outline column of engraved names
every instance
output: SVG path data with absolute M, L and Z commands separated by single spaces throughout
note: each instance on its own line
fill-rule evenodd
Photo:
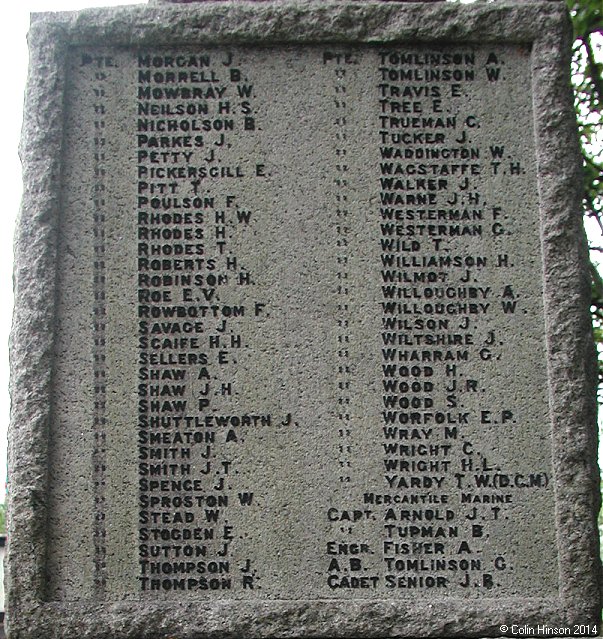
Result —
M 138 183 L 139 455 L 139 584 L 142 591 L 226 591 L 253 588 L 258 577 L 249 558 L 235 559 L 238 538 L 243 532 L 230 522 L 231 512 L 252 508 L 253 492 L 236 491 L 236 448 L 242 445 L 247 428 L 269 422 L 270 415 L 247 414 L 235 409 L 236 388 L 232 378 L 238 350 L 245 346 L 239 323 L 258 309 L 245 292 L 252 287 L 251 276 L 231 247 L 229 229 L 233 224 L 249 225 L 250 211 L 240 209 L 235 184 L 246 176 L 242 164 L 229 150 L 233 139 L 255 134 L 255 125 L 250 98 L 251 85 L 245 85 L 231 53 L 212 51 L 201 53 L 142 53 L 138 55 L 137 120 Z
M 514 579 L 530 562 L 529 581 L 537 584 L 553 544 L 546 531 L 551 524 L 552 510 L 539 518 L 537 502 L 550 505 L 547 445 L 542 446 L 541 437 L 547 429 L 544 387 L 543 342 L 527 347 L 527 339 L 537 340 L 543 329 L 540 318 L 542 314 L 539 224 L 533 141 L 525 132 L 531 129 L 531 101 L 526 58 L 521 48 L 506 47 L 495 50 L 483 48 L 478 58 L 481 79 L 490 92 L 492 104 L 505 105 L 501 97 L 513 92 L 512 103 L 516 104 L 518 122 L 514 129 L 497 126 L 504 119 L 499 111 L 494 118 L 484 111 L 479 117 L 468 116 L 463 141 L 469 143 L 483 124 L 489 132 L 482 142 L 482 167 L 479 177 L 469 176 L 460 187 L 481 204 L 484 215 L 484 237 L 490 244 L 490 254 L 480 273 L 468 265 L 462 282 L 483 282 L 484 298 L 488 293 L 489 307 L 481 323 L 474 322 L 474 330 L 481 330 L 475 361 L 488 373 L 481 380 L 474 365 L 472 376 L 479 379 L 454 380 L 454 392 L 478 393 L 478 380 L 483 394 L 480 402 L 474 402 L 474 434 L 463 442 L 458 470 L 455 475 L 461 510 L 472 523 L 473 535 L 482 538 L 483 573 L 465 577 L 462 587 L 509 588 L 506 577 L 513 572 Z M 524 536 L 542 547 L 537 560 L 504 541 L 513 535 L 506 531 L 506 521 L 517 527 L 527 519 L 540 523 Z M 496 449 L 502 440 L 514 452 L 502 454 Z M 485 448 L 476 437 L 477 432 L 484 442 L 495 440 L 498 445 Z M 529 441 L 521 441 L 526 433 Z
M 384 504 L 384 539 L 385 587 L 410 589 L 493 588 L 492 563 L 484 554 L 484 539 L 488 537 L 488 524 L 459 501 L 459 471 L 468 470 L 480 454 L 467 437 L 479 420 L 478 398 L 485 382 L 469 378 L 464 369 L 483 354 L 481 335 L 492 311 L 493 290 L 486 277 L 494 262 L 486 247 L 485 235 L 493 233 L 479 186 L 483 180 L 482 147 L 473 139 L 472 130 L 479 125 L 477 114 L 464 110 L 482 71 L 472 50 L 403 52 L 391 50 L 380 53 L 379 108 L 380 112 L 382 292 L 383 435 L 385 495 L 370 497 Z

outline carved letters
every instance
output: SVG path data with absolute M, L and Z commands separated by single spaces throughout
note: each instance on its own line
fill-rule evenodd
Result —
M 510 596 L 522 592 L 556 589 L 552 486 L 545 361 L 538 207 L 527 51 L 512 45 L 427 47 L 283 47 L 251 49 L 75 51 L 71 59 L 80 109 L 95 126 L 87 165 L 95 174 L 94 207 L 72 214 L 94 217 L 94 409 L 95 527 L 95 582 L 99 593 L 110 589 L 119 554 L 128 567 L 128 592 L 150 596 L 178 591 L 228 597 L 323 598 L 407 597 L 411 591 L 460 596 Z M 123 469 L 122 506 L 111 511 L 108 479 L 118 466 Z M 105 409 L 119 393 L 128 397 L 125 419 Z M 116 432 L 125 454 L 115 461 Z M 115 513 L 135 512 L 126 525 Z

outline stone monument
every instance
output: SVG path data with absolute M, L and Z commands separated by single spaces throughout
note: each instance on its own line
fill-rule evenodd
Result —
M 32 54 L 23 145 L 25 192 L 16 245 L 16 308 L 12 344 L 8 625 L 10 639 L 191 639 L 229 637 L 430 637 L 524 635 L 596 635 L 600 611 L 597 511 L 595 360 L 589 325 L 589 282 L 580 212 L 581 173 L 569 83 L 569 22 L 561 1 L 473 4 L 313 1 L 173 3 L 33 15 L 31 31 Z

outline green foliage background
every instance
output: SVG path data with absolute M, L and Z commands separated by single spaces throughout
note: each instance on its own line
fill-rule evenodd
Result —
M 568 0 L 574 29 L 573 64 L 572 73 L 575 95 L 575 104 L 584 161 L 584 183 L 583 204 L 585 216 L 595 223 L 600 232 L 599 242 L 591 240 L 592 305 L 593 323 L 597 345 L 603 344 L 603 280 L 595 265 L 603 260 L 603 132 L 602 120 L 603 94 L 603 0 Z M 603 382 L 603 362 L 600 357 L 599 368 L 599 383 Z
M 599 380 L 599 399 L 601 404 L 603 397 L 603 279 L 598 264 L 603 264 L 603 62 L 603 0 L 566 0 L 572 17 L 574 33 L 572 78 L 575 95 L 575 107 L 579 128 L 584 166 L 583 210 L 589 230 L 590 266 L 592 285 L 591 309 L 594 335 L 599 354 L 598 374 Z M 603 510 L 599 517 L 599 529 L 603 540 Z

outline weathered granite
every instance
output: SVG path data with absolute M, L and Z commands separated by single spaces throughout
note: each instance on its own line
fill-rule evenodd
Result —
M 596 519 L 599 502 L 596 445 L 595 361 L 588 315 L 589 286 L 585 241 L 580 218 L 580 167 L 569 82 L 569 24 L 562 6 L 548 2 L 460 5 L 341 2 L 202 3 L 184 7 L 132 7 L 34 16 L 31 29 L 32 56 L 22 148 L 25 194 L 16 240 L 15 315 L 11 344 L 13 402 L 9 457 L 11 481 L 7 578 L 9 639 L 260 637 L 405 637 L 500 636 L 502 624 L 566 626 L 598 623 L 600 575 Z M 525 351 L 536 353 L 534 378 L 542 381 L 534 403 L 551 430 L 531 422 L 551 452 L 553 490 L 535 508 L 539 517 L 554 517 L 556 542 L 549 576 L 535 572 L 532 592 L 525 565 L 515 594 L 500 596 L 435 596 L 416 589 L 406 596 L 351 597 L 295 596 L 305 579 L 288 583 L 284 596 L 213 596 L 143 597 L 126 585 L 93 581 L 91 537 L 107 535 L 116 554 L 107 556 L 108 569 L 115 576 L 132 558 L 120 555 L 132 530 L 115 519 L 98 525 L 89 517 L 99 481 L 108 483 L 98 498 L 114 497 L 107 510 L 136 518 L 138 506 L 124 498 L 132 473 L 124 466 L 123 475 L 116 472 L 121 453 L 109 454 L 107 477 L 92 467 L 105 464 L 105 451 L 91 454 L 92 429 L 78 419 L 91 416 L 84 400 L 95 400 L 88 332 L 96 319 L 83 301 L 94 295 L 90 266 L 95 258 L 94 229 L 87 216 L 78 217 L 82 200 L 90 206 L 91 196 L 78 190 L 91 185 L 76 179 L 85 165 L 78 155 L 92 139 L 89 120 L 70 117 L 85 99 L 86 83 L 78 84 L 73 52 L 78 47 L 120 55 L 129 48 L 273 45 L 415 45 L 503 44 L 530 49 L 535 161 L 529 170 L 536 176 L 540 227 L 531 240 L 541 241 L 542 267 L 537 255 L 524 284 L 535 288 L 526 310 L 536 313 L 542 303 L 543 332 L 525 336 Z M 118 272 L 94 271 L 95 283 L 107 274 L 107 306 L 129 312 L 119 293 L 130 288 L 126 268 L 108 254 L 107 260 Z M 110 352 L 108 389 L 116 389 L 125 365 L 119 354 L 132 348 L 112 319 L 105 327 L 116 344 Z M 302 314 L 288 318 L 282 340 L 297 332 L 309 343 L 330 311 L 320 302 L 309 329 Z M 269 278 L 298 268 L 301 281 L 312 281 L 312 267 L 294 260 L 264 264 Z M 240 387 L 250 388 L 254 377 L 267 381 L 271 346 L 257 347 L 262 366 L 250 367 Z M 129 232 L 120 220 L 107 226 L 107 246 L 128 251 Z M 128 178 L 111 168 L 111 154 L 97 167 L 119 194 L 127 193 Z M 138 400 L 135 387 L 110 397 L 108 412 L 130 411 Z M 288 388 L 278 391 L 266 381 L 266 403 L 280 394 L 296 399 L 297 379 L 292 377 Z M 128 127 L 118 121 L 114 126 L 115 149 L 128 148 Z M 310 454 L 288 480 L 292 484 L 311 471 Z M 266 553 L 290 532 L 283 526 L 272 543 L 252 542 Z M 128 451 L 127 423 L 115 429 L 121 450 Z M 538 454 L 539 442 L 533 440 L 524 432 L 526 456 Z M 301 287 L 293 296 L 298 310 L 311 295 Z M 317 403 L 326 383 L 315 368 Z M 355 175 L 362 173 L 363 156 L 350 162 Z M 297 250 L 310 241 L 292 234 L 291 243 Z M 259 244 L 273 230 L 266 225 L 259 228 Z M 266 484 L 272 480 L 266 467 L 256 473 Z M 62 492 L 73 479 L 73 497 Z M 115 211 L 130 211 L 120 198 Z M 515 390 L 509 371 L 502 380 Z M 313 268 L 323 268 L 318 251 Z M 135 534 L 130 554 L 138 553 Z M 320 227 L 312 240 L 320 246 Z M 289 185 L 292 203 L 297 186 Z M 526 201 L 536 193 L 526 187 Z M 261 326 L 254 338 L 261 345 Z M 293 433 L 286 439 L 299 446 Z M 90 290 L 77 290 L 84 281 Z M 354 196 L 363 201 L 362 188 Z

